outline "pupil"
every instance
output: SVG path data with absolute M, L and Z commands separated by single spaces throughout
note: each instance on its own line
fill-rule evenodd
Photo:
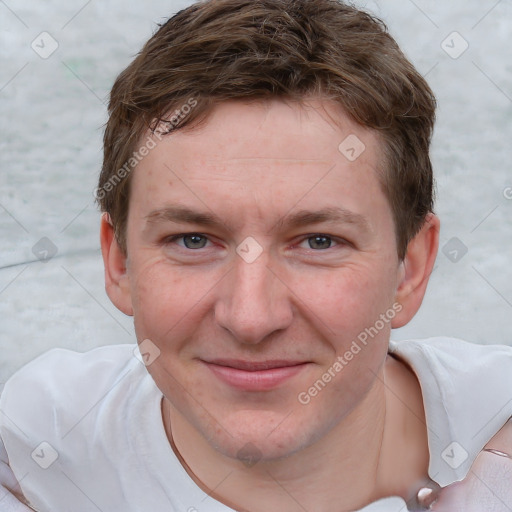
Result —
M 314 236 L 309 239 L 309 242 L 310 248 L 315 249 L 326 249 L 330 247 L 331 243 L 331 241 L 329 237 L 323 236 Z
M 203 237 L 199 235 L 187 235 L 189 236 L 185 236 L 183 240 L 186 247 L 190 249 L 195 249 L 204 247 L 206 243 L 206 239 Z

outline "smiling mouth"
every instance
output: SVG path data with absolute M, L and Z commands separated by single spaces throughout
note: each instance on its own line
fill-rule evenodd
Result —
M 257 362 L 227 359 L 217 359 L 212 361 L 202 361 L 218 379 L 232 387 L 247 391 L 268 391 L 276 388 L 304 370 L 311 363 L 300 361 L 270 360 Z
M 255 371 L 268 370 L 278 368 L 283 368 L 296 366 L 307 363 L 303 361 L 271 360 L 269 360 L 258 362 L 230 359 L 216 359 L 211 361 L 207 361 L 207 363 L 225 367 L 247 371 Z

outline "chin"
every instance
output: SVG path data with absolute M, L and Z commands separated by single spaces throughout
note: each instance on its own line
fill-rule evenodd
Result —
M 230 458 L 242 461 L 245 465 L 249 466 L 258 461 L 272 461 L 286 458 L 311 445 L 325 434 L 328 428 L 322 426 L 312 419 L 299 418 L 293 411 L 270 412 L 258 410 L 237 412 L 236 418 L 227 418 L 224 424 L 226 430 L 218 431 L 209 436 L 211 445 L 220 453 Z

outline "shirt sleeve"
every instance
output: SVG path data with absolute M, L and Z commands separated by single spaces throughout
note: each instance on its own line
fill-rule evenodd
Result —
M 7 453 L 2 440 L 0 437 L 0 510 L 3 512 L 29 512 L 34 511 L 22 502 L 22 493 L 18 482 L 9 466 Z

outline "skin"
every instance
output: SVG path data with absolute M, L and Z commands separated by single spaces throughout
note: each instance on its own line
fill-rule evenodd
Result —
M 432 510 L 436 512 L 450 512 L 454 511 L 475 512 L 509 512 L 512 501 L 512 459 L 495 455 L 488 452 L 482 451 L 476 459 L 467 477 L 462 481 L 454 484 L 442 490 L 437 500 L 432 506 Z M 507 426 L 508 436 L 512 434 L 511 421 Z M 493 441 L 497 441 L 496 437 Z
M 378 135 L 352 122 L 335 103 L 312 98 L 303 105 L 277 100 L 247 103 L 232 101 L 217 106 L 206 122 L 194 130 L 180 130 L 158 142 L 134 170 L 127 227 L 127 256 L 119 249 L 107 214 L 102 218 L 102 240 L 107 292 L 115 305 L 126 314 L 133 315 L 138 342 L 149 339 L 161 352 L 148 369 L 164 396 L 161 411 L 166 431 L 193 478 L 216 498 L 238 510 L 332 510 L 332 503 L 339 503 L 339 510 L 355 510 L 384 496 L 399 495 L 408 500 L 427 476 L 428 448 L 422 397 L 416 377 L 404 364 L 386 355 L 391 328 L 407 324 L 421 305 L 438 246 L 439 220 L 432 214 L 410 244 L 404 261 L 398 259 L 392 212 L 378 180 L 382 149 Z M 268 391 L 245 391 L 222 382 L 204 362 L 220 357 L 249 361 L 290 360 L 306 363 L 297 374 Z M 371 326 L 396 304 L 401 309 L 306 406 L 296 398 L 311 387 L 351 345 L 360 333 Z M 332 208 L 344 208 L 343 218 L 290 224 L 289 217 L 302 211 L 316 212 Z M 173 219 L 162 210 L 179 207 L 216 216 L 218 224 Z M 337 148 L 352 133 L 365 144 L 365 151 L 354 161 L 349 161 Z M 248 236 L 256 240 L 263 252 L 250 264 L 235 251 Z M 250 450 L 258 461 L 249 467 L 240 460 L 240 449 Z M 202 235 L 195 239 L 175 238 L 191 232 Z

